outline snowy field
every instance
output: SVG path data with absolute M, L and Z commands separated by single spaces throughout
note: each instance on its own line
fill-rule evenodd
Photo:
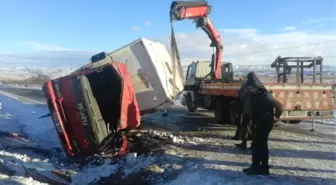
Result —
M 50 118 L 37 118 L 49 112 L 42 102 L 0 91 L 0 100 L 1 104 L 0 115 L 0 184 L 71 184 L 75 185 L 94 184 L 161 184 L 168 185 L 197 184 L 204 185 L 221 184 L 225 185 L 256 184 L 272 185 L 277 184 L 305 185 L 312 184 L 336 184 L 335 138 L 336 129 L 334 120 L 316 125 L 316 132 L 309 132 L 311 126 L 309 122 L 296 125 L 289 125 L 281 124 L 277 125 L 271 135 L 269 144 L 270 152 L 271 176 L 267 177 L 261 176 L 247 176 L 242 172 L 243 168 L 248 167 L 251 160 L 249 150 L 243 151 L 234 147 L 235 141 L 230 140 L 235 128 L 231 126 L 212 125 L 211 114 L 202 111 L 192 114 L 185 112 L 183 107 L 175 106 L 168 112 L 168 117 L 161 117 L 162 113 L 144 116 L 141 131 L 135 132 L 132 138 L 139 139 L 133 143 L 142 147 L 133 147 L 132 151 L 125 158 L 118 160 L 95 157 L 91 162 L 85 164 L 68 161 L 64 156 Z

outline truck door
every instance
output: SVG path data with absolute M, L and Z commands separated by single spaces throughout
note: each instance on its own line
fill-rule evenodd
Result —
M 188 67 L 186 76 L 185 85 L 194 85 L 195 83 L 196 74 L 196 70 L 197 64 L 195 63 L 191 63 Z
M 221 70 L 221 80 L 225 82 L 229 82 L 233 81 L 233 76 L 234 74 L 232 66 L 232 63 L 224 63 L 223 65 L 222 63 Z

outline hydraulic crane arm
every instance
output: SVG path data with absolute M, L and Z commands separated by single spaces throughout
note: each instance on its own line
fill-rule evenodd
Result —
M 211 22 L 208 16 L 211 12 L 211 6 L 205 1 L 173 1 L 171 5 L 170 12 L 170 17 L 171 21 L 178 21 L 186 19 L 193 19 L 196 24 L 196 28 L 200 28 L 205 31 L 211 41 L 211 45 L 209 45 L 215 49 L 212 56 L 211 67 L 211 76 L 213 80 L 217 80 L 220 78 L 221 68 L 221 57 L 223 49 L 222 41 L 218 32 L 214 27 Z

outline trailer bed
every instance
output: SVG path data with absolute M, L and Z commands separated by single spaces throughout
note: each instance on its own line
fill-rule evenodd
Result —
M 283 120 L 292 120 L 315 119 L 325 119 L 334 118 L 333 111 L 335 108 L 334 101 L 335 103 L 335 97 L 333 88 L 333 84 L 317 84 L 275 83 L 264 83 L 267 90 L 279 101 L 283 104 L 284 113 L 281 118 Z M 243 83 L 205 83 L 201 84 L 199 92 L 201 94 L 208 95 L 221 96 L 238 97 L 238 91 Z

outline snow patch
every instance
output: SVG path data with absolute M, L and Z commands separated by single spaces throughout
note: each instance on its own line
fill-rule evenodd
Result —
M 25 104 L 16 99 L 14 99 L 4 96 L 0 95 L 0 102 L 2 102 L 3 108 L 0 113 L 0 120 L 2 120 L 0 125 L 5 126 L 0 128 L 0 130 L 8 132 L 23 132 L 24 135 L 28 135 L 33 141 L 37 143 L 42 147 L 48 149 L 56 147 L 60 147 L 60 143 L 55 129 L 52 121 L 50 117 L 39 119 L 39 116 L 44 115 L 49 112 L 45 105 Z
M 174 105 L 176 105 L 183 106 L 184 104 L 184 93 L 182 92 L 181 92 L 177 93 L 177 94 L 174 101 Z
M 39 182 L 34 180 L 34 179 L 30 177 L 28 178 L 17 176 L 10 176 L 2 174 L 0 174 L 0 185 L 47 185 L 49 184 Z
M 10 169 L 16 172 L 16 175 L 20 176 L 24 176 L 25 174 L 25 168 L 33 168 L 42 171 L 46 171 L 53 170 L 54 168 L 52 164 L 48 163 L 48 160 L 42 160 L 34 158 L 31 158 L 26 155 L 19 154 L 15 153 L 11 153 L 6 151 L 1 150 L 0 152 L 0 156 L 1 156 L 0 162 Z
M 197 145 L 197 144 L 205 142 L 206 140 L 202 138 L 198 137 L 192 137 L 177 135 L 167 132 L 161 132 L 153 130 L 149 130 L 149 134 L 159 137 L 159 138 L 172 141 L 174 143 L 180 144 L 184 144 Z
M 71 185 L 81 185 L 88 184 L 91 182 L 97 181 L 98 180 L 102 177 L 107 177 L 111 175 L 112 173 L 116 173 L 118 169 L 118 165 L 116 164 L 111 164 L 111 160 L 106 159 L 102 165 L 94 167 L 92 166 L 85 167 L 82 171 L 76 174 L 71 177 L 72 181 Z
M 72 181 L 71 185 L 81 185 L 93 183 L 99 181 L 101 178 L 108 177 L 119 172 L 120 172 L 124 175 L 122 177 L 124 178 L 130 174 L 136 172 L 137 172 L 141 169 L 146 167 L 150 165 L 157 160 L 155 157 L 136 157 L 136 153 L 130 153 L 122 160 L 120 160 L 114 163 L 111 159 L 105 159 L 104 162 L 98 165 L 88 165 L 85 167 L 79 172 L 71 177 Z

